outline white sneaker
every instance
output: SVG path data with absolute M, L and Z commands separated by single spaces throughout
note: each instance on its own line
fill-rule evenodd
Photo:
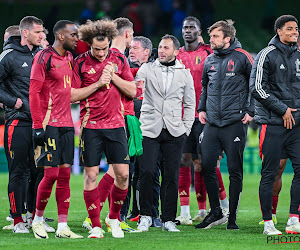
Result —
M 152 218 L 149 216 L 141 216 L 140 219 L 140 221 L 137 228 L 138 229 L 145 232 L 145 231 L 149 231 L 149 228 L 152 224 Z
M 185 225 L 192 225 L 192 220 L 191 218 L 186 216 L 181 215 L 177 217 L 176 220 L 180 221 L 180 224 Z
M 35 238 L 40 239 L 47 239 L 49 238 L 47 233 L 44 227 L 44 226 L 43 222 L 32 223 L 32 228 Z
M 83 236 L 76 234 L 70 230 L 69 226 L 65 226 L 62 230 L 58 231 L 57 229 L 55 236 L 57 238 L 67 238 L 76 239 L 83 238 Z
M 13 222 L 15 220 L 13 219 L 11 214 L 10 214 L 6 217 L 6 221 L 11 222 Z
M 171 221 L 168 221 L 164 223 L 163 224 L 162 230 L 164 231 L 175 232 L 180 232 L 180 230 L 176 228 L 176 227 L 175 223 Z
M 207 215 L 207 211 L 204 209 L 200 209 L 197 214 L 192 220 L 194 222 L 202 222 L 203 220 Z
M 29 233 L 29 231 L 26 227 L 26 224 L 24 222 L 20 222 L 14 226 L 13 229 L 13 233 Z
M 282 235 L 282 232 L 276 229 L 274 225 L 273 221 L 271 221 L 267 223 L 265 221 L 264 225 L 264 229 L 263 234 L 270 235 Z
M 4 230 L 13 230 L 14 226 L 14 225 L 13 221 L 10 225 L 7 225 L 2 228 Z
M 289 218 L 285 231 L 287 232 L 285 233 L 292 234 L 300 234 L 300 226 L 299 219 L 296 217 L 293 217 Z
M 45 229 L 47 233 L 51 233 L 55 232 L 55 229 L 47 224 L 45 221 L 45 220 L 42 222 Z
M 95 228 L 91 228 L 93 229 L 89 231 L 89 235 L 88 238 L 104 238 L 104 234 L 105 232 L 102 228 L 98 227 L 93 227 Z
M 105 220 L 105 223 L 111 228 L 112 236 L 115 238 L 124 238 L 124 233 L 121 228 L 120 221 L 117 219 L 110 219 L 108 215 Z

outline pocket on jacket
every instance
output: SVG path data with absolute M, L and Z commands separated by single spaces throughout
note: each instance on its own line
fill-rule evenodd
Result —
M 155 112 L 154 108 L 145 106 L 142 105 L 141 110 L 141 112 L 150 113 L 151 114 Z
M 175 109 L 177 110 L 173 110 L 173 116 L 176 117 L 181 117 L 182 115 L 182 110 L 180 109 Z

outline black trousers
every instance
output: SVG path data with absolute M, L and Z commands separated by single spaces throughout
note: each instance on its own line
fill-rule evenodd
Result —
M 299 214 L 300 196 L 300 154 L 299 156 L 300 148 L 300 126 L 294 127 L 293 129 L 289 130 L 282 126 L 270 125 L 265 124 L 260 126 L 260 155 L 262 159 L 261 179 L 259 189 L 259 194 L 262 213 L 264 220 L 271 220 L 272 216 L 271 212 L 272 206 L 273 186 L 283 150 L 287 153 L 289 159 L 291 160 L 294 172 L 294 177 L 292 183 L 290 192 L 291 196 L 290 213 L 293 214 Z
M 242 190 L 243 174 L 243 153 L 246 141 L 247 125 L 245 125 L 241 122 L 239 122 L 223 127 L 218 127 L 207 124 L 205 126 L 203 132 L 200 136 L 199 140 L 201 149 L 202 159 L 202 166 L 205 183 L 211 207 L 212 212 L 216 211 L 220 207 L 219 198 L 219 189 L 216 171 L 217 161 L 221 152 L 224 150 L 226 154 L 230 182 L 229 191 L 229 217 L 234 218 L 235 219 Z
M 161 193 L 161 206 L 162 214 L 161 218 L 163 222 L 170 221 L 174 221 L 176 216 L 177 210 L 178 191 L 179 173 L 180 162 L 184 144 L 187 136 L 184 134 L 178 137 L 173 136 L 165 129 L 163 129 L 159 136 L 155 138 L 144 137 L 143 142 L 143 148 L 144 152 L 141 158 L 140 175 L 140 214 L 152 217 L 153 197 L 153 180 L 155 177 L 157 169 L 157 160 L 161 152 L 162 156 L 162 160 L 163 162 L 161 172 L 162 176 Z
M 27 211 L 23 208 L 26 207 L 27 193 L 25 190 L 27 190 L 29 178 L 28 177 L 28 171 L 31 169 L 35 169 L 35 165 L 33 157 L 32 132 L 31 126 L 15 126 L 11 125 L 5 127 L 4 142 L 5 150 L 8 162 L 9 176 L 8 192 L 11 210 L 12 217 L 15 218 L 21 216 L 21 214 Z

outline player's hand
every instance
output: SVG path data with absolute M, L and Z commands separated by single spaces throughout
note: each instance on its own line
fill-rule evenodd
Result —
M 292 112 L 294 112 L 298 110 L 296 109 L 290 108 L 288 107 L 285 114 L 282 117 L 284 121 L 284 127 L 286 127 L 288 129 L 292 129 L 293 125 L 295 125 L 295 121 L 293 117 Z
M 144 80 L 140 80 L 135 82 L 136 84 L 137 89 L 139 89 L 141 90 L 137 93 L 142 93 L 138 96 L 141 96 L 145 91 L 145 83 L 144 85 L 145 81 Z
M 247 112 L 242 120 L 243 124 L 245 124 L 249 123 L 253 120 L 253 116 L 252 118 Z
M 110 74 L 106 72 L 106 73 L 103 72 L 97 83 L 97 87 L 100 88 L 104 86 L 104 85 L 108 85 L 111 81 L 111 76 Z
M 14 109 L 20 109 L 22 107 L 23 103 L 21 99 L 19 98 L 17 98 L 17 100 L 15 104 Z
M 199 113 L 199 120 L 202 124 L 206 124 L 206 112 L 203 111 Z
M 0 108 L 3 109 L 4 109 L 3 103 L 0 103 Z
M 112 63 L 113 62 L 108 62 L 108 64 L 104 67 L 103 72 L 103 74 L 106 73 L 111 75 L 112 76 L 114 72 L 114 67 Z
M 44 146 L 45 136 L 45 132 L 43 128 L 39 128 L 41 129 L 33 129 L 33 139 L 36 145 L 43 146 Z

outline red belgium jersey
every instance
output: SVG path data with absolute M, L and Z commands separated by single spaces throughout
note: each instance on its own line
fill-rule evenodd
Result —
M 71 53 L 67 51 L 65 55 L 61 56 L 54 50 L 52 46 L 50 46 L 45 49 L 37 53 L 33 60 L 30 79 L 31 79 L 31 84 L 30 89 L 36 91 L 31 91 L 30 99 L 32 97 L 31 105 L 30 105 L 33 123 L 33 128 L 41 128 L 43 123 L 44 126 L 49 125 L 55 127 L 73 127 L 73 123 L 71 113 L 71 89 L 72 71 L 73 57 Z M 40 106 L 38 107 L 34 101 L 37 96 L 35 95 L 39 95 Z M 39 85 L 37 86 L 31 86 L 33 85 Z
M 117 87 L 111 82 L 109 84 L 104 86 L 98 90 L 86 99 L 80 102 L 80 114 L 82 125 L 82 127 L 93 129 L 111 129 L 125 126 L 124 118 L 121 110 L 121 94 Z M 114 66 L 116 74 L 123 79 L 129 81 L 134 81 L 129 65 L 125 56 L 121 53 L 109 50 L 106 59 L 102 62 L 99 61 L 91 55 L 90 50 L 76 58 L 74 65 L 74 71 L 72 84 L 74 88 L 86 87 L 98 81 L 102 74 L 104 67 L 110 62 L 112 62 Z
M 202 89 L 202 75 L 204 63 L 207 56 L 213 53 L 209 45 L 199 43 L 198 47 L 193 51 L 186 51 L 184 47 L 180 48 L 179 53 L 176 58 L 185 65 L 186 69 L 189 69 L 193 78 L 194 82 L 194 86 L 196 94 L 196 104 L 195 117 L 198 119 L 199 115 L 197 111 L 197 106 L 201 95 Z

